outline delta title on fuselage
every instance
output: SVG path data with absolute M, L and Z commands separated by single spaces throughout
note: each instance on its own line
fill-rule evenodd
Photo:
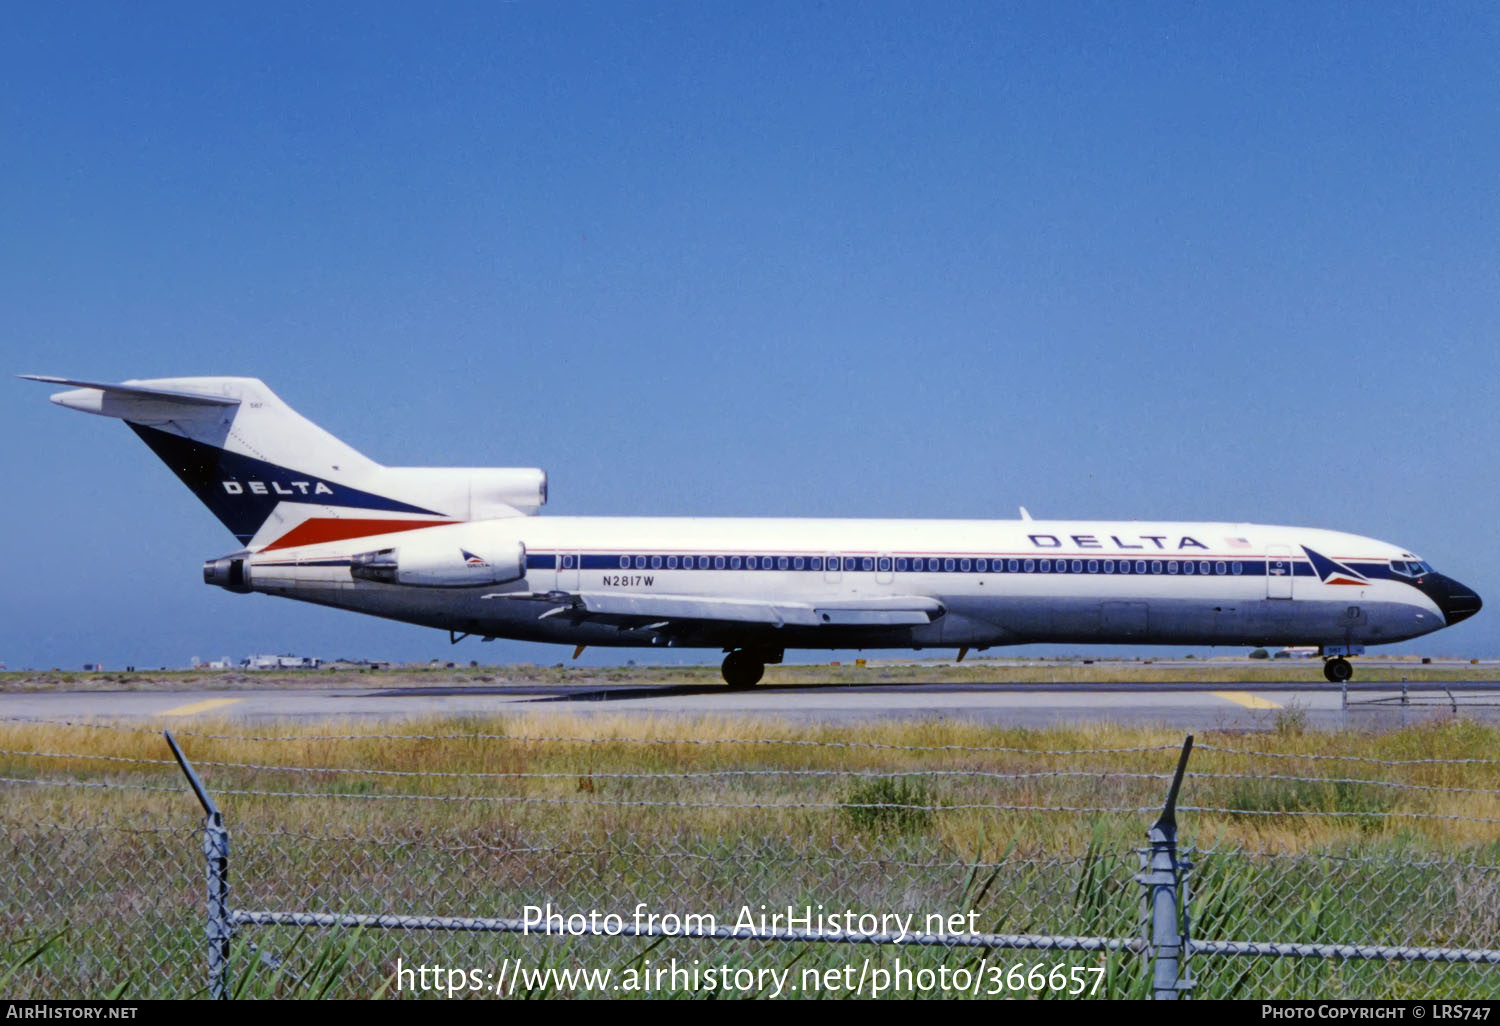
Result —
M 105 383 L 36 377 L 75 388 L 51 397 L 60 406 L 123 419 L 236 536 L 242 549 L 204 564 L 205 581 L 235 591 L 277 595 L 467 634 L 583 646 L 691 647 L 725 650 L 724 676 L 731 685 L 752 685 L 787 649 L 980 648 L 1024 643 L 1318 646 L 1330 681 L 1349 679 L 1348 656 L 1370 645 L 1408 640 L 1468 618 L 1482 607 L 1478 595 L 1397 545 L 1330 530 L 1234 523 L 1190 523 L 533 516 L 546 501 L 546 475 L 531 468 L 395 468 L 378 465 L 294 412 L 257 379 L 213 377 Z

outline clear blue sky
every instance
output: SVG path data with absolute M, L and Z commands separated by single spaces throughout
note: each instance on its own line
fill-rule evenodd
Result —
M 1500 655 L 1496 384 L 1500 374 L 1500 9 L 1491 4 L 483 3 L 474 4 L 39 4 L 12 6 L 0 37 L 0 334 L 10 371 L 107 378 L 233 373 L 262 377 L 295 407 L 380 461 L 396 464 L 540 465 L 551 473 L 553 513 L 1009 517 L 1022 502 L 1038 516 L 1255 520 L 1342 528 L 1405 544 L 1492 600 L 1480 617 L 1399 651 Z M 203 586 L 199 563 L 236 547 L 230 536 L 122 425 L 52 408 L 41 385 L 6 384 L 0 659 L 11 666 L 152 665 L 257 651 L 555 662 L 561 646 L 448 644 L 443 633 Z

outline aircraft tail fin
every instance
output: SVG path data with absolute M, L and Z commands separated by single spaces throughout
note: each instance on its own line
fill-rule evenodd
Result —
M 257 378 L 201 377 L 126 381 L 118 384 L 26 374 L 27 379 L 74 387 L 51 396 L 51 401 L 67 408 L 123 420 L 244 545 L 256 550 L 326 543 L 453 522 L 532 513 L 545 502 L 545 473 L 531 468 L 393 468 L 380 465 L 294 411 Z

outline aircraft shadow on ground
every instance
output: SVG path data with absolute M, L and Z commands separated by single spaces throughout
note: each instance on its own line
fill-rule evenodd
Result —
M 864 692 L 918 689 L 950 691 L 978 691 L 992 689 L 996 685 L 956 685 L 910 682 L 874 682 L 862 683 L 811 682 L 804 684 L 781 684 L 733 690 L 724 684 L 601 687 L 535 698 L 528 704 L 620 701 L 632 699 L 719 695 L 727 698 L 752 694 L 802 694 L 825 691 Z
M 905 682 L 899 683 L 845 683 L 812 682 L 805 684 L 785 684 L 772 687 L 735 690 L 722 683 L 669 685 L 607 685 L 584 688 L 568 688 L 559 694 L 559 688 L 536 685 L 507 685 L 478 687 L 442 686 L 398 688 L 365 692 L 361 697 L 407 697 L 416 698 L 478 696 L 530 697 L 531 703 L 603 702 L 634 699 L 710 695 L 743 695 L 757 691 L 785 693 L 831 690 L 883 690 L 917 688 L 953 690 L 976 690 L 991 688 L 996 685 L 943 685 Z
M 1321 682 L 1033 682 L 980 681 L 968 682 L 869 682 L 787 683 L 735 690 L 722 683 L 664 685 L 621 684 L 584 687 L 530 684 L 474 686 L 438 686 L 383 689 L 366 692 L 360 697 L 429 698 L 433 697 L 498 696 L 528 700 L 527 704 L 584 703 L 720 695 L 728 697 L 752 694 L 799 694 L 840 691 L 874 692 L 912 690 L 949 694 L 1005 692 L 1017 693 L 1038 692 L 1088 693 L 1117 692 L 1165 693 L 1231 690 L 1267 693 L 1330 689 L 1335 687 Z M 1405 686 L 1413 693 L 1456 690 L 1490 692 L 1500 691 L 1500 682 L 1412 682 Z M 1361 682 L 1348 685 L 1348 692 L 1394 692 L 1403 688 L 1400 682 Z
M 400 688 L 368 692 L 362 697 L 428 697 L 495 696 L 529 699 L 528 704 L 607 702 L 645 699 L 721 695 L 727 697 L 751 694 L 800 694 L 841 691 L 867 692 L 917 690 L 947 693 L 980 693 L 996 691 L 1077 690 L 1076 685 L 999 682 L 942 683 L 938 682 L 815 682 L 766 685 L 744 689 L 732 689 L 721 683 L 662 685 L 621 684 L 586 687 L 527 685 L 507 685 L 476 687 L 442 686 Z M 1110 689 L 1123 689 L 1131 685 L 1112 685 Z

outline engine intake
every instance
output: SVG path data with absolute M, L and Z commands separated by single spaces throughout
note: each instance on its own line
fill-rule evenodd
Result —
M 482 547 L 468 547 L 442 539 L 413 540 L 397 546 L 359 554 L 351 558 L 350 573 L 356 579 L 381 583 L 425 587 L 467 587 L 503 584 L 525 577 L 525 546 L 519 542 L 488 544 Z
M 543 470 L 532 468 L 463 468 L 390 467 L 381 469 L 382 483 L 393 495 L 412 496 L 418 504 L 461 520 L 473 521 L 535 514 L 545 503 L 547 496 L 547 479 Z

